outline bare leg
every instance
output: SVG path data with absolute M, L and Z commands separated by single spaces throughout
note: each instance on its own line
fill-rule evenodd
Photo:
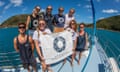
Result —
M 47 68 L 48 72 L 53 72 L 50 66 L 51 65 L 47 65 Z
M 29 67 L 27 68 L 28 72 L 30 72 L 30 68 Z
M 33 67 L 34 72 L 37 72 L 37 68 L 35 67 Z
M 46 70 L 46 64 L 43 62 L 41 62 L 42 68 L 42 72 L 45 72 Z
M 82 54 L 82 52 L 80 52 L 79 55 L 78 63 L 80 66 L 80 61 Z
M 66 59 L 64 59 L 63 64 L 67 63 L 66 62 Z
M 71 59 L 71 66 L 73 66 L 73 62 L 75 58 L 76 54 L 77 53 L 73 53 Z

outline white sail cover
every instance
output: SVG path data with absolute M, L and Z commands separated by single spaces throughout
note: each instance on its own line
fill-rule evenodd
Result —
M 45 59 L 46 64 L 52 64 L 58 62 L 71 55 L 72 53 L 73 44 L 72 37 L 72 33 L 71 33 L 67 31 L 63 31 L 65 32 L 55 33 L 51 34 L 43 35 L 40 36 L 42 40 L 41 43 L 41 48 L 43 55 Z

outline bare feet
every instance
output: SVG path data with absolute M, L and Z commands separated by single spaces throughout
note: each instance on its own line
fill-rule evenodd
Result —
M 80 65 L 80 61 L 78 61 L 78 65 Z
M 53 72 L 53 71 L 49 66 L 48 68 L 48 72 Z
M 67 63 L 66 62 L 66 59 L 64 59 L 63 64 Z
M 71 61 L 70 63 L 73 68 L 73 62 Z

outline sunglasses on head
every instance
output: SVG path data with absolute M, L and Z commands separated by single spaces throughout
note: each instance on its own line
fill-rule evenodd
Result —
M 18 28 L 21 29 L 25 29 L 27 27 L 23 26 L 19 26 Z

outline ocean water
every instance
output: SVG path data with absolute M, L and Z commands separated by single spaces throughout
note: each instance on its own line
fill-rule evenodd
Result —
M 14 65 L 15 66 L 19 65 L 21 62 L 19 59 L 19 54 L 14 52 L 16 51 L 15 50 L 13 46 L 13 40 L 16 35 L 17 37 L 18 32 L 18 28 L 1 28 L 0 31 L 0 66 Z M 116 32 L 104 30 L 97 30 L 96 33 L 97 38 L 98 36 L 98 40 L 104 49 L 108 57 L 114 57 L 119 65 L 120 68 L 120 57 L 119 59 L 120 53 L 120 32 Z M 91 34 L 92 36 L 93 30 L 94 29 L 91 29 L 87 28 L 86 30 L 90 36 Z M 7 60 L 7 64 L 6 62 L 5 60 Z

